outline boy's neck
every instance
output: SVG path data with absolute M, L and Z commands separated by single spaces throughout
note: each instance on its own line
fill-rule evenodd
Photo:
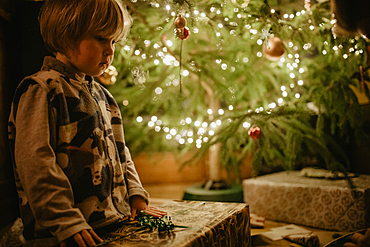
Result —
M 85 78 L 85 73 L 84 73 L 76 68 L 70 61 L 70 59 L 65 55 L 59 52 L 57 52 L 56 57 L 56 59 L 60 61 L 66 65 L 67 66 L 71 68 L 76 71 L 77 76 L 83 79 Z

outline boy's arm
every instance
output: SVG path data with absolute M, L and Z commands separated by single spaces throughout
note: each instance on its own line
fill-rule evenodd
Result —
M 16 170 L 19 176 L 26 197 L 21 197 L 23 206 L 28 203 L 34 216 L 36 221 L 35 226 L 48 229 L 60 242 L 83 230 L 92 228 L 87 223 L 79 209 L 73 207 L 74 203 L 73 194 L 69 181 L 62 169 L 56 162 L 55 153 L 50 142 L 50 136 L 51 132 L 49 123 L 50 113 L 46 91 L 41 88 L 38 84 L 32 85 L 32 83 L 24 94 L 20 97 L 15 118 L 16 131 L 15 146 L 15 157 Z
M 143 187 L 140 180 L 139 176 L 137 172 L 133 161 L 132 160 L 131 155 L 126 145 L 125 148 L 125 154 L 127 165 L 126 175 L 127 181 L 128 192 L 130 197 L 135 196 L 133 195 L 140 196 L 146 201 L 147 205 L 148 204 L 149 200 L 149 194 Z

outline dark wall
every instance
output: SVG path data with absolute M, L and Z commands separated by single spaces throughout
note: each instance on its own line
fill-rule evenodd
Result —
M 0 3 L 0 210 L 1 214 L 0 219 L 0 228 L 12 222 L 18 215 L 18 200 L 15 188 L 11 160 L 9 152 L 7 134 L 7 123 L 13 94 L 16 87 L 22 78 L 39 70 L 42 64 L 43 58 L 48 53 L 44 46 L 39 32 L 38 21 L 38 15 L 42 2 L 38 1 L 12 0 L 2 0 Z

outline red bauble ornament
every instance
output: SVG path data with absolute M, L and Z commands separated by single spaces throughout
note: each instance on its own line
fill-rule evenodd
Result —
M 190 31 L 188 27 L 183 27 L 185 28 L 177 29 L 176 36 L 181 39 L 184 40 L 188 39 L 190 35 Z
M 178 16 L 175 20 L 175 27 L 179 29 L 185 28 L 187 23 L 186 19 L 184 18 L 180 15 L 178 15 Z
M 255 140 L 259 138 L 261 134 L 261 131 L 259 127 L 253 126 L 255 127 L 251 127 L 248 132 L 248 135 L 252 137 L 251 138 Z
M 264 55 L 268 60 L 273 61 L 277 61 L 283 56 L 285 51 L 285 47 L 282 41 L 277 37 L 270 37 L 268 40 L 267 44 L 264 44 L 262 50 Z

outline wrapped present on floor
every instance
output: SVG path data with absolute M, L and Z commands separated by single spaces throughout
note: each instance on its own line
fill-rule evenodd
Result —
M 350 189 L 346 180 L 342 179 L 337 180 L 331 179 L 310 178 L 305 176 L 299 171 L 284 172 L 286 171 L 243 180 L 244 201 L 249 204 L 251 213 L 265 217 L 267 219 L 309 226 L 328 230 L 343 231 L 352 231 L 362 229 L 370 226 L 369 217 L 370 212 L 369 208 L 370 194 L 370 175 L 360 175 L 351 179 L 356 187 L 355 191 Z

